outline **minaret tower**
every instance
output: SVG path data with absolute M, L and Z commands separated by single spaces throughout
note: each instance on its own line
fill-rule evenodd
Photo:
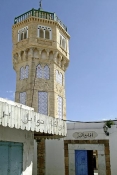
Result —
M 65 86 L 65 71 L 68 66 L 69 62 L 69 41 L 70 37 L 67 31 L 67 28 L 54 13 L 47 12 L 42 10 L 40 2 L 40 8 L 37 10 L 33 9 L 15 18 L 13 28 L 12 26 L 12 31 L 13 49 L 12 53 L 13 57 L 13 67 L 16 72 L 17 79 L 16 84 L 15 101 L 34 108 L 35 111 L 41 114 L 50 116 L 66 120 L 66 109 Z

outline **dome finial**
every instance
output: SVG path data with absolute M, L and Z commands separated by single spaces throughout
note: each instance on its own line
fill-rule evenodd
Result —
M 41 10 L 42 8 L 42 0 L 40 0 L 39 4 L 40 8 Z

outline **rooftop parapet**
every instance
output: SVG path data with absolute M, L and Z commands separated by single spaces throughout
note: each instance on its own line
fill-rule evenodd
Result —
M 14 24 L 16 24 L 23 21 L 32 16 L 44 19 L 51 20 L 58 22 L 64 29 L 67 33 L 67 28 L 57 16 L 55 13 L 54 13 L 43 11 L 39 9 L 37 10 L 33 8 L 34 9 L 32 9 L 29 11 L 17 17 L 15 17 L 14 22 Z

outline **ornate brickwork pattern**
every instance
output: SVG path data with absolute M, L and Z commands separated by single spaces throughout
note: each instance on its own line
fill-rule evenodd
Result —
M 46 66 L 48 65 L 44 66 L 44 68 L 39 64 L 36 69 L 36 72 L 37 78 L 41 78 L 46 79 L 48 80 L 50 77 L 50 70 L 48 66 Z
M 46 65 L 44 68 L 44 79 L 49 79 L 49 77 L 50 71 L 48 66 Z
M 24 67 L 26 68 L 22 67 L 21 66 L 20 73 L 20 79 L 22 80 L 28 78 L 29 72 L 29 66 Z
M 18 42 L 21 40 L 28 38 L 28 26 L 27 26 L 23 28 L 19 30 L 18 31 Z
M 62 119 L 63 117 L 63 101 L 62 97 L 58 96 L 58 118 Z
M 20 92 L 20 103 L 26 105 L 26 92 L 22 92 L 21 94 Z
M 48 93 L 46 92 L 39 92 L 38 94 L 39 100 L 39 105 L 38 103 L 39 107 L 38 105 L 39 113 L 41 114 L 48 115 Z
M 64 84 L 61 82 L 63 82 L 63 78 L 62 73 L 59 73 L 57 69 L 56 71 L 56 79 L 57 83 L 62 84 L 60 85 Z
M 43 69 L 40 64 L 39 64 L 36 69 L 37 78 L 43 78 Z

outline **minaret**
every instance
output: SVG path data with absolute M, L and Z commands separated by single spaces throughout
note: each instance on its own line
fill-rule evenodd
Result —
M 34 108 L 35 111 L 40 113 L 46 115 L 66 120 L 66 108 L 65 85 L 65 71 L 68 66 L 69 62 L 69 41 L 70 37 L 67 31 L 67 28 L 54 13 L 43 11 L 40 4 L 39 10 L 33 9 L 15 18 L 13 28 L 12 26 L 12 31 L 13 49 L 12 53 L 13 57 L 13 67 L 16 72 L 16 84 L 15 101 Z

